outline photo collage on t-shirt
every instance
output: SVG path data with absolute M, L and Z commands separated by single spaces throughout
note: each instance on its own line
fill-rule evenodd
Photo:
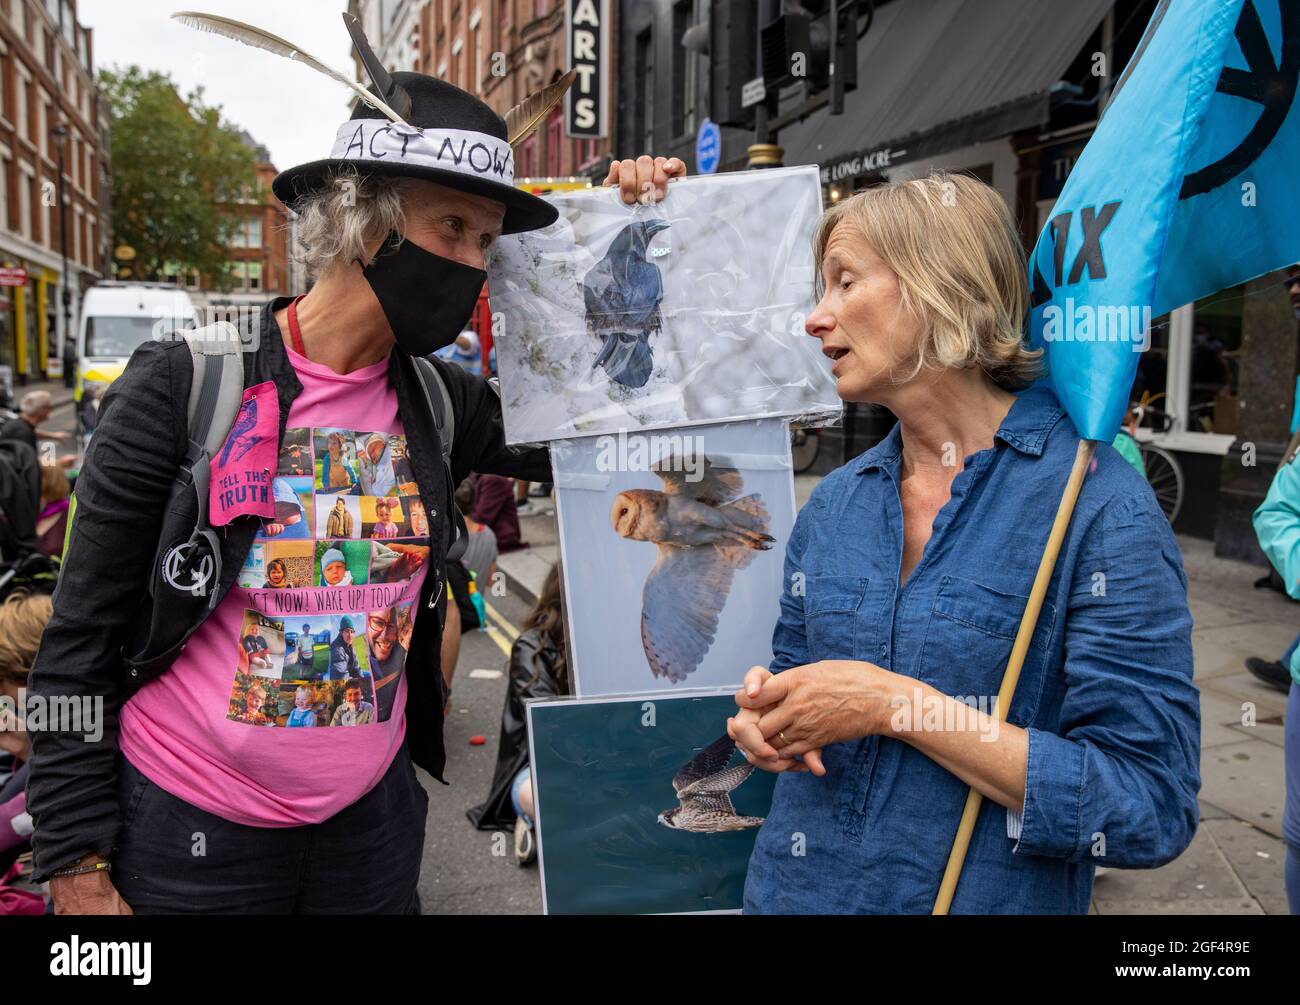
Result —
M 407 453 L 405 435 L 316 427 L 286 429 L 272 488 L 275 515 L 265 519 L 236 582 L 249 596 L 241 624 L 236 671 L 226 718 L 247 724 L 284 727 L 361 726 L 390 719 L 411 638 L 419 574 L 429 558 L 428 524 Z

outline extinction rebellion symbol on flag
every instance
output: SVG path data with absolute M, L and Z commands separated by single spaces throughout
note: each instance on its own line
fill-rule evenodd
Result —
M 1245 0 L 1235 30 L 1235 37 L 1249 66 L 1249 71 L 1225 65 L 1218 80 L 1217 92 L 1260 104 L 1262 108 L 1259 118 L 1238 146 L 1218 160 L 1186 176 L 1180 194 L 1181 200 L 1206 193 L 1227 183 L 1250 167 L 1270 145 L 1286 121 L 1294 100 L 1300 75 L 1300 0 L 1276 0 L 1281 21 L 1280 59 L 1275 64 L 1268 38 L 1253 0 Z

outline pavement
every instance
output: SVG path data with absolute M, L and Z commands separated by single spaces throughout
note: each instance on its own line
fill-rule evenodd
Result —
M 419 891 L 422 911 L 427 914 L 541 914 L 541 901 L 537 867 L 520 868 L 513 863 L 513 833 L 476 831 L 465 817 L 465 811 L 487 799 L 495 766 L 507 680 L 504 673 L 511 645 L 532 602 L 520 592 L 508 589 L 504 595 L 485 598 L 491 603 L 490 630 L 464 634 L 452 686 L 451 712 L 445 722 L 447 761 L 444 786 L 420 769 L 416 770 L 430 797 Z
M 25 394 L 38 390 L 44 390 L 50 393 L 53 407 L 56 411 L 73 403 L 74 389 L 65 387 L 61 379 L 57 381 L 48 381 L 30 382 L 25 385 L 15 386 L 13 390 L 13 395 L 16 409 L 17 403 Z
M 1156 870 L 1099 870 L 1090 913 L 1099 914 L 1287 914 L 1281 825 L 1284 795 L 1283 722 L 1287 696 L 1258 683 L 1242 665 L 1248 655 L 1277 659 L 1300 630 L 1300 606 L 1275 591 L 1254 589 L 1253 584 L 1264 572 L 1261 567 L 1214 556 L 1210 541 L 1180 536 L 1193 620 L 1194 676 L 1202 695 L 1201 822 L 1192 844 L 1177 860 Z M 521 516 L 522 535 L 531 547 L 498 558 L 511 598 L 530 605 L 559 552 L 553 503 L 533 499 L 537 514 Z M 801 507 L 819 480 L 816 476 L 796 476 L 796 501 Z

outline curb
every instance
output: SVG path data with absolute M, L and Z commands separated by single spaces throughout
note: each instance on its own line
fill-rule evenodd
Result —
M 538 596 L 519 579 L 504 567 L 498 557 L 497 564 L 497 569 L 504 577 L 509 589 L 518 596 L 524 599 L 530 606 L 536 604 Z

